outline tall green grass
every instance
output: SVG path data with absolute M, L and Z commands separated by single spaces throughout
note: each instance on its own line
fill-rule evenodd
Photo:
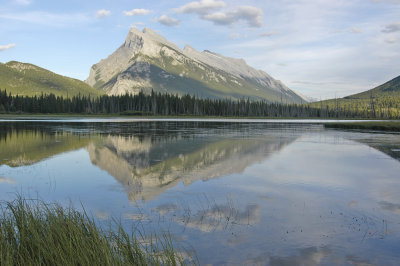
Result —
M 85 213 L 79 212 L 71 207 L 64 208 L 57 204 L 49 204 L 36 200 L 27 200 L 17 196 L 16 200 L 2 203 L 0 217 L 0 265 L 7 265 L 181 265 L 186 263 L 174 250 L 170 235 L 164 235 L 160 237 L 151 237 L 150 240 L 144 241 L 144 237 L 137 238 L 134 234 L 127 233 L 118 222 L 115 229 L 103 230 L 96 222 Z

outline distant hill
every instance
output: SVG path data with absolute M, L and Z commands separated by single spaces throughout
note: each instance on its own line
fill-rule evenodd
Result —
M 136 94 L 141 90 L 147 93 L 154 91 L 181 95 L 188 94 L 203 98 L 223 99 L 227 98 L 236 99 L 249 98 L 255 100 L 266 100 L 271 102 L 304 103 L 308 100 L 285 86 L 282 82 L 273 78 L 263 71 L 252 68 L 242 59 L 229 58 L 219 54 L 208 51 L 199 52 L 188 45 L 182 50 L 176 45 L 150 29 L 146 28 L 141 32 L 133 26 L 129 32 L 124 43 L 111 55 L 91 67 L 89 78 L 85 81 L 90 85 L 110 95 L 122 95 L 126 93 Z
M 58 96 L 72 96 L 80 94 L 83 95 L 88 95 L 97 96 L 103 93 L 94 89 L 84 82 L 79 80 L 59 75 L 50 71 L 31 64 L 14 61 L 11 61 L 5 64 L 0 63 L 0 89 L 2 90 L 6 89 L 9 94 L 16 95 L 33 96 L 35 95 L 48 94 L 52 93 Z
M 347 99 L 371 99 L 371 95 L 373 98 L 386 97 L 400 97 L 400 76 L 397 77 L 379 86 L 367 91 L 345 97 L 343 98 Z
M 338 111 L 340 113 L 344 114 L 359 113 L 362 117 L 379 118 L 386 118 L 388 119 L 398 117 L 400 112 L 399 108 L 400 104 L 400 76 L 399 76 L 379 86 L 361 93 L 356 94 L 337 99 L 333 99 L 310 103 L 311 107 L 321 108 L 323 110 L 329 109 Z

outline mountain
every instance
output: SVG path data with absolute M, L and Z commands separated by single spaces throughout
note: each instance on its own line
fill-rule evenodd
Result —
M 400 97 L 400 76 L 397 77 L 379 86 L 364 92 L 344 97 L 346 99 L 371 99 L 371 95 L 374 98 L 385 97 Z
M 281 82 L 274 79 L 266 73 L 248 66 L 243 59 L 236 59 L 227 57 L 208 51 L 199 52 L 188 45 L 182 50 L 176 45 L 150 29 L 146 28 L 141 32 L 133 26 L 129 32 L 124 43 L 111 55 L 92 66 L 89 77 L 86 81 L 89 85 L 110 95 L 121 95 L 127 93 L 137 94 L 140 90 L 149 93 L 153 90 L 157 92 L 165 92 L 182 95 L 187 94 L 196 95 L 202 98 L 229 98 L 238 99 L 242 98 L 261 99 L 276 102 L 300 103 L 306 100 L 288 88 Z
M 72 96 L 80 94 L 83 95 L 88 95 L 97 96 L 103 93 L 94 89 L 82 81 L 59 75 L 48 70 L 39 67 L 32 64 L 11 61 L 5 64 L 0 63 L 0 89 L 6 89 L 8 93 L 15 95 L 33 96 L 34 95 L 48 94 L 52 93 L 58 96 Z
M 344 114 L 346 113 L 352 117 L 392 119 L 398 118 L 399 113 L 398 108 L 400 104 L 400 76 L 399 76 L 377 87 L 360 93 L 336 99 L 332 99 L 315 102 L 310 103 L 310 106 L 316 108 L 321 108 L 322 113 L 326 113 L 328 109 L 332 112 L 338 112 Z

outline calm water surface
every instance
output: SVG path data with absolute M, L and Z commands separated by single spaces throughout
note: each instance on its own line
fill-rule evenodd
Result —
M 112 218 L 120 219 L 128 230 L 138 227 L 149 233 L 170 232 L 179 249 L 196 252 L 201 264 L 294 265 L 399 265 L 400 259 L 400 134 L 382 132 L 326 130 L 322 125 L 305 123 L 197 121 L 125 121 L 121 120 L 83 121 L 0 121 L 0 200 L 13 200 L 16 193 L 31 197 L 83 208 L 102 224 L 108 225 Z

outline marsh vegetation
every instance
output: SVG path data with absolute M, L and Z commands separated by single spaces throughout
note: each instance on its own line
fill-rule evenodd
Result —
M 2 265 L 181 265 L 186 263 L 182 257 L 175 252 L 170 236 L 166 234 L 159 236 L 151 236 L 144 239 L 144 235 L 126 232 L 121 225 L 115 222 L 106 231 L 84 212 L 80 212 L 71 207 L 65 208 L 57 204 L 48 204 L 38 200 L 28 200 L 18 196 L 15 200 L 1 203 L 0 220 L 0 260 Z

